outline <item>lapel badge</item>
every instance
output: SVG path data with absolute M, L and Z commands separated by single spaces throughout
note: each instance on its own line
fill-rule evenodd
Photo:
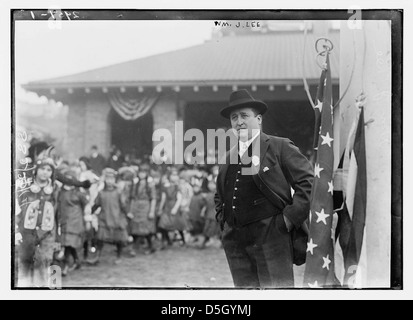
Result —
M 267 172 L 269 169 L 270 168 L 266 167 L 263 169 L 263 172 Z

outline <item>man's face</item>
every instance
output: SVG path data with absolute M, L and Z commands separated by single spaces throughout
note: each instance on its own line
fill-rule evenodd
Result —
M 244 109 L 239 109 L 232 112 L 230 116 L 231 124 L 233 129 L 236 130 L 238 137 L 241 141 L 246 141 L 252 138 L 257 131 L 261 129 L 262 119 L 262 115 L 256 115 L 254 110 L 250 108 L 242 108 Z
M 93 157 L 97 156 L 98 153 L 97 149 L 93 148 L 91 150 L 91 156 Z

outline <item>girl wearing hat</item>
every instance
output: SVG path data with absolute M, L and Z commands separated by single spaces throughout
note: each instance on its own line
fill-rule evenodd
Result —
M 131 190 L 130 190 L 128 218 L 130 219 L 130 232 L 134 239 L 135 244 L 143 237 L 147 240 L 148 248 L 145 254 L 150 254 L 155 252 L 152 243 L 152 237 L 155 233 L 155 223 L 154 225 L 156 202 L 156 194 L 155 185 L 149 175 L 149 165 L 142 165 L 138 173 L 138 182 L 132 186 Z M 132 250 L 132 255 L 135 253 Z
M 58 223 L 56 215 L 56 205 L 59 190 L 54 180 L 55 166 L 54 161 L 50 158 L 45 157 L 36 161 L 32 184 L 23 193 L 18 196 L 19 205 L 21 211 L 17 218 L 16 224 L 17 228 L 16 233 L 16 239 L 19 246 L 19 251 L 21 277 L 18 278 L 23 281 L 18 286 L 47 286 L 48 283 L 47 278 L 49 268 L 53 259 L 53 255 L 57 246 L 56 242 L 57 236 Z
M 38 142 L 38 141 L 31 144 L 28 151 L 27 163 L 36 165 L 36 162 L 40 159 L 52 158 L 51 153 L 54 147 L 50 145 L 45 142 Z M 89 180 L 81 181 L 74 179 L 69 179 L 62 174 L 59 166 L 54 163 L 55 168 L 54 173 L 55 180 L 56 180 L 66 185 L 73 185 L 78 187 L 82 187 L 86 189 L 90 187 L 91 183 Z
M 81 265 L 78 256 L 78 249 L 82 248 L 85 234 L 84 210 L 88 202 L 87 195 L 81 191 L 78 187 L 63 185 L 62 189 L 59 195 L 58 202 L 58 207 L 61 229 L 61 244 L 64 248 L 65 258 L 65 266 L 61 275 L 66 276 L 68 272 L 80 268 Z M 78 179 L 78 174 L 73 169 L 65 172 L 64 175 L 65 175 L 72 179 Z M 73 257 L 73 265 L 69 269 L 70 258 Z
M 81 170 L 79 180 L 83 182 L 87 180 L 91 182 L 91 187 L 88 189 L 81 188 L 80 190 L 84 192 L 88 195 L 88 203 L 84 209 L 85 231 L 84 235 L 83 252 L 83 259 L 87 260 L 89 255 L 89 251 L 94 252 L 96 249 L 96 235 L 98 228 L 98 221 L 97 216 L 91 214 L 91 209 L 94 203 L 99 191 L 100 178 L 91 170 L 90 162 L 87 157 L 81 157 L 79 160 L 79 166 Z
M 116 177 L 117 173 L 113 169 L 107 168 L 103 171 L 104 185 L 104 189 L 100 191 L 91 212 L 94 213 L 100 206 L 101 210 L 98 216 L 98 221 L 99 223 L 97 235 L 97 258 L 88 262 L 92 264 L 97 264 L 100 260 L 100 259 L 105 242 L 116 245 L 117 249 L 117 258 L 114 264 L 117 264 L 121 262 L 122 251 L 128 240 L 127 227 L 126 212 L 121 199 L 121 193 L 117 187 L 116 182 Z
M 214 237 L 220 235 L 220 227 L 215 218 L 216 211 L 215 210 L 215 203 L 214 199 L 216 191 L 216 183 L 213 181 L 209 181 L 208 186 L 209 192 L 205 196 L 206 209 L 205 212 L 205 224 L 203 232 L 204 236 L 204 241 L 201 248 L 204 249 L 209 240 Z
M 182 200 L 180 209 L 185 221 L 188 221 L 189 208 L 191 200 L 194 194 L 192 185 L 187 181 L 191 179 L 190 178 L 186 169 L 185 169 L 181 171 L 179 184 L 181 193 L 182 195 Z
M 201 183 L 200 181 L 194 184 L 193 188 L 194 194 L 191 200 L 189 208 L 189 217 L 190 233 L 192 237 L 193 243 L 197 242 L 199 235 L 203 234 L 204 224 L 205 224 L 203 214 L 205 210 L 206 206 L 205 195 L 201 191 Z
M 160 170 L 151 170 L 151 175 L 155 189 L 156 200 L 155 215 L 154 225 L 155 227 L 155 237 L 160 231 L 159 226 L 159 222 L 161 214 L 159 208 L 161 203 L 162 193 L 162 183 L 164 175 L 163 174 Z
M 162 213 L 160 218 L 159 225 L 162 234 L 163 242 L 162 249 L 166 248 L 165 247 L 165 241 L 169 245 L 173 244 L 172 243 L 169 237 L 168 231 L 179 231 L 181 238 L 183 244 L 185 244 L 185 240 L 183 232 L 186 228 L 186 224 L 185 220 L 180 211 L 182 200 L 182 196 L 179 185 L 179 177 L 178 172 L 176 168 L 172 168 L 169 174 L 169 178 L 165 182 L 163 186 L 162 193 L 161 203 L 159 209 Z

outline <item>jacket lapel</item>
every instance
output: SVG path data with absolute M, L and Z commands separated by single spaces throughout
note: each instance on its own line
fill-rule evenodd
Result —
M 229 166 L 231 163 L 231 159 L 238 159 L 238 144 L 228 151 L 226 157 L 225 162 L 222 166 L 220 172 L 220 177 L 219 181 L 222 191 L 224 188 L 225 180 L 226 176 Z
M 256 174 L 261 170 L 263 161 L 267 152 L 269 146 L 268 142 L 269 138 L 265 133 L 261 132 L 259 140 L 257 138 L 253 143 L 253 153 L 252 164 L 253 172 Z

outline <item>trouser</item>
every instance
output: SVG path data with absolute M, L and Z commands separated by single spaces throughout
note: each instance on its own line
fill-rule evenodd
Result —
M 293 263 L 293 250 L 291 237 L 286 228 L 282 214 L 268 218 L 240 227 L 225 225 L 222 237 L 222 241 L 235 287 L 254 288 L 290 288 L 294 286 Z

